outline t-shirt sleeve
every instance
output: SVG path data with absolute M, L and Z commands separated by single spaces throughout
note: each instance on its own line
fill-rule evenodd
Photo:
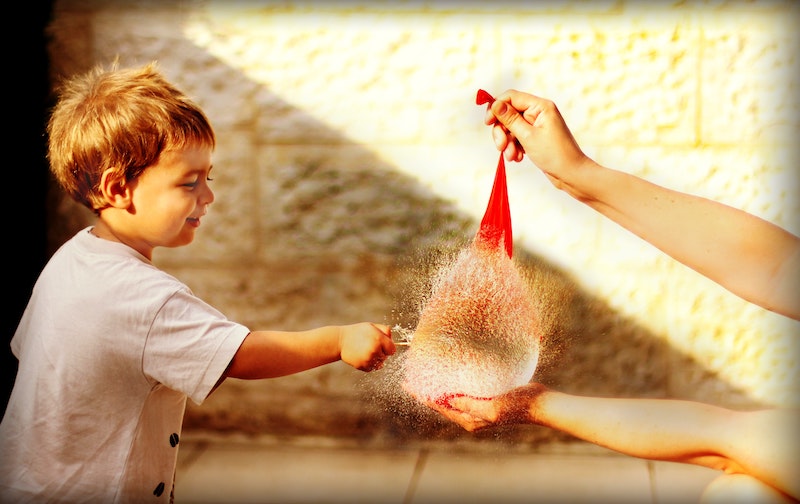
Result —
M 143 360 L 143 369 L 146 375 L 172 389 L 184 393 L 196 404 L 201 404 L 215 387 L 243 341 L 250 331 L 247 327 L 229 320 L 219 311 L 191 293 L 188 289 L 181 289 L 168 299 L 155 317 L 145 345 Z

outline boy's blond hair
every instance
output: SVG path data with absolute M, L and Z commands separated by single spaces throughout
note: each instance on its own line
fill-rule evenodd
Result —
M 50 169 L 64 190 L 75 200 L 97 213 L 107 205 L 99 188 L 102 174 L 110 168 L 117 179 L 129 182 L 134 180 L 148 167 L 156 163 L 163 152 L 197 145 L 215 148 L 215 134 L 209 120 L 200 108 L 159 73 L 154 62 L 139 68 L 118 69 L 116 62 L 107 70 L 99 66 L 88 72 L 65 81 L 58 91 L 58 99 L 47 126 Z

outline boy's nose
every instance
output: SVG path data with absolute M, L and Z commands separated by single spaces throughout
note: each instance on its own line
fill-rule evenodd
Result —
M 206 184 L 206 189 L 205 193 L 201 199 L 201 201 L 203 205 L 207 205 L 211 204 L 215 200 L 215 196 L 213 190 L 209 187 Z

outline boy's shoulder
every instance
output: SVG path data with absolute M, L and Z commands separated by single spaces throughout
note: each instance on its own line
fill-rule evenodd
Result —
M 139 291 L 143 288 L 157 289 L 161 291 L 172 292 L 188 288 L 185 284 L 172 275 L 159 268 L 141 254 L 127 245 L 97 237 L 90 232 L 91 227 L 87 227 L 78 232 L 61 246 L 51 258 L 42 273 L 42 277 L 49 277 L 59 283 L 68 279 L 96 285 L 102 291 L 114 286 L 118 289 L 133 289 Z M 124 292 L 118 290 L 118 295 L 125 296 Z

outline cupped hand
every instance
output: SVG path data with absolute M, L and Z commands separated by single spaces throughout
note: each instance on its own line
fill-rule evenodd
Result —
M 456 423 L 466 430 L 472 432 L 480 430 L 495 425 L 497 418 L 496 406 L 493 398 L 481 398 L 465 395 L 458 395 L 444 400 L 430 401 L 424 402 L 427 406 L 436 411 L 446 418 Z
M 412 395 L 418 400 L 433 410 L 471 432 L 487 428 L 495 425 L 518 424 L 536 424 L 535 415 L 537 398 L 549 389 L 539 383 L 530 383 L 490 398 L 477 397 L 461 394 L 456 394 L 436 399 L 427 399 Z
M 488 419 L 493 417 L 493 407 L 491 398 L 479 398 L 462 394 L 450 394 L 435 398 L 422 397 L 403 385 L 405 392 L 420 403 L 471 432 L 491 426 L 494 422 Z

